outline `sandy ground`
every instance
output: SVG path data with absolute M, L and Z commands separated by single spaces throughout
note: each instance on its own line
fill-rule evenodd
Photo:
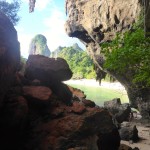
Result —
M 95 87 L 99 88 L 97 87 L 108 89 L 112 89 L 115 91 L 113 92 L 119 93 L 121 97 L 127 95 L 127 93 L 124 87 L 118 82 L 112 82 L 114 83 L 103 81 L 102 80 L 101 85 L 99 85 L 99 82 L 94 79 L 83 79 L 79 80 L 69 80 L 64 82 L 65 84 L 74 85 L 81 85 L 91 87 Z M 124 103 L 124 101 L 121 102 Z
M 124 88 L 119 82 L 109 83 L 111 82 L 102 81 L 100 86 L 99 83 L 99 82 L 94 79 L 83 79 L 79 80 L 69 80 L 64 82 L 64 83 L 69 84 L 75 84 L 88 86 L 99 87 L 101 86 L 102 87 L 114 89 L 124 89 Z

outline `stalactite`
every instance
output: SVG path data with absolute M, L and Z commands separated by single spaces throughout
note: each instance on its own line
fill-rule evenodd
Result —
M 67 8 L 68 0 L 65 1 L 65 5 L 66 17 L 68 12 Z
M 30 14 L 32 12 L 34 12 L 35 4 L 36 0 L 29 0 L 29 10 Z

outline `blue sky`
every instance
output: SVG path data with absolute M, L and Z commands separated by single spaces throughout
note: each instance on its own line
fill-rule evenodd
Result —
M 47 38 L 47 42 L 48 46 L 51 51 L 55 50 L 58 46 L 70 46 L 74 43 L 78 43 L 81 48 L 85 49 L 85 48 L 81 42 L 78 39 L 69 37 L 66 33 L 64 28 L 64 24 L 67 18 L 65 12 L 65 0 L 36 0 L 36 2 L 35 9 L 33 13 L 29 13 L 29 0 L 21 0 L 22 2 L 20 10 L 18 14 L 21 18 L 17 26 L 15 26 L 16 29 L 18 33 L 18 40 L 20 41 L 21 49 L 21 55 L 27 58 L 28 56 L 29 45 L 32 38 L 37 34 L 42 34 Z M 10 1 L 12 0 L 7 0 Z

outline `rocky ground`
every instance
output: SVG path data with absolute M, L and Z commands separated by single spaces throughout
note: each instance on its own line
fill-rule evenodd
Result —
M 150 122 L 144 123 L 145 124 L 141 123 L 141 121 L 136 119 L 137 120 L 134 120 L 127 124 L 127 126 L 131 126 L 136 125 L 137 129 L 138 129 L 139 141 L 135 143 L 136 142 L 127 141 L 123 141 L 122 139 L 121 143 L 129 146 L 133 148 L 137 147 L 141 150 L 149 150 L 150 146 Z
M 150 144 L 150 121 L 148 122 L 142 122 L 140 121 L 141 117 L 139 113 L 137 116 L 139 117 L 135 118 L 130 122 L 124 122 L 123 124 L 128 127 L 136 125 L 137 129 L 138 129 L 139 141 L 135 142 L 137 143 L 129 141 L 121 140 L 121 144 L 124 144 L 129 146 L 133 148 L 137 147 L 138 148 L 141 150 L 149 150 Z M 92 86 L 97 87 L 99 86 L 99 84 L 96 80 L 81 79 L 83 80 L 69 80 L 64 83 L 73 84 L 75 84 L 91 86 L 92 88 Z M 118 89 L 125 90 L 123 86 L 118 82 L 112 83 L 103 81 L 101 84 L 102 87 L 114 89 Z
M 69 87 L 61 81 L 71 80 L 72 73 L 66 61 L 60 58 L 56 59 L 46 57 L 39 55 L 30 55 L 27 61 L 24 74 L 19 73 L 21 68 L 20 63 L 20 58 L 19 43 L 17 37 L 17 33 L 11 22 L 10 22 L 6 16 L 0 13 L 0 34 L 0 59 L 0 149 L 3 150 L 80 150 L 139 150 L 134 148 L 128 148 L 124 149 L 120 147 L 120 136 L 115 122 L 120 123 L 128 119 L 131 109 L 127 104 L 123 105 L 118 98 L 113 100 L 109 103 L 107 103 L 109 107 L 101 108 L 96 106 L 95 103 L 90 100 L 86 99 L 84 93 L 80 90 Z M 138 142 L 145 141 L 143 144 L 149 145 L 149 124 L 148 126 L 139 131 L 140 139 L 143 139 Z M 136 145 L 132 144 L 133 147 Z

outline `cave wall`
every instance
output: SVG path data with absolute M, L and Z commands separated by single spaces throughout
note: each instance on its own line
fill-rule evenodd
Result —
M 107 41 L 111 41 L 115 36 L 117 32 L 123 32 L 130 29 L 133 23 L 137 21 L 143 9 L 143 1 L 141 0 L 98 0 L 75 0 L 77 1 L 71 0 L 66 0 L 66 13 L 68 17 L 65 26 L 66 33 L 71 37 L 75 37 L 79 39 L 79 40 L 86 45 L 87 51 L 93 60 L 96 67 L 100 70 L 108 73 L 124 85 L 124 86 L 127 91 L 131 106 L 138 108 L 138 101 L 150 101 L 149 93 L 144 91 L 150 91 L 148 87 L 146 90 L 137 89 L 137 85 L 132 83 L 133 74 L 130 70 L 123 75 L 117 74 L 116 72 L 112 72 L 103 69 L 103 65 L 105 61 L 105 58 L 101 52 L 100 44 Z M 150 17 L 146 15 L 145 18 L 146 27 L 147 31 Z M 146 0 L 147 4 L 146 10 L 146 14 L 149 13 L 149 0 Z M 150 110 L 149 106 L 147 110 Z
M 66 0 L 66 12 L 68 16 L 68 20 L 66 22 L 65 27 L 67 34 L 71 37 L 76 37 L 82 41 L 86 46 L 87 50 L 89 54 L 92 58 L 97 67 L 101 70 L 103 70 L 103 66 L 105 59 L 102 53 L 101 54 L 101 49 L 99 45 L 102 42 L 104 42 L 112 40 L 117 32 L 123 31 L 129 29 L 132 25 L 137 20 L 142 9 L 141 1 L 137 0 L 100 0 L 102 1 L 96 0 L 89 0 L 91 1 L 83 0 L 76 0 L 78 1 L 70 0 Z M 117 75 L 113 72 L 109 72 L 110 74 L 116 78 L 127 88 L 130 86 L 131 78 L 130 80 L 127 76 L 125 77 Z M 107 70 L 104 71 L 108 72 Z
M 15 75 L 16 72 L 19 67 L 20 61 L 20 44 L 18 41 L 17 33 L 13 25 L 10 21 L 4 14 L 0 12 L 0 108 L 1 108 L 3 101 L 3 99 L 6 93 L 9 88 L 13 83 Z
M 68 16 L 68 20 L 66 21 L 65 28 L 68 35 L 72 37 L 76 37 L 79 39 L 86 45 L 88 52 L 94 60 L 97 65 L 101 68 L 104 61 L 103 60 L 103 56 L 100 52 L 100 48 L 99 44 L 106 41 L 111 40 L 113 39 L 116 33 L 116 32 L 124 30 L 130 28 L 131 24 L 135 22 L 137 19 L 139 15 L 142 8 L 140 3 L 139 0 L 125 0 L 127 1 L 121 0 L 89 0 L 91 1 L 85 0 L 66 0 L 66 12 Z

